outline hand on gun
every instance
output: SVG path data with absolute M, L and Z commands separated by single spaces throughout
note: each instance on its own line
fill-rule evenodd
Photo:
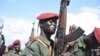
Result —
M 74 24 L 70 26 L 69 29 L 69 34 L 73 33 L 77 28 L 77 26 L 75 26 Z

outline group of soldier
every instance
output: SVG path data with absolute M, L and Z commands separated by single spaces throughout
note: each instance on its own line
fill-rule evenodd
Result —
M 39 25 L 41 30 L 40 35 L 36 35 L 32 34 L 29 38 L 29 40 L 26 44 L 25 48 L 22 51 L 20 47 L 21 45 L 19 44 L 21 44 L 20 40 L 15 40 L 12 44 L 7 47 L 5 46 L 5 42 L 4 37 L 2 33 L 2 31 L 0 31 L 0 56 L 100 56 L 100 45 L 99 47 L 100 43 L 100 28 L 94 28 L 94 31 L 88 35 L 84 34 L 84 33 L 77 37 L 74 34 L 74 37 L 72 37 L 68 38 L 68 36 L 73 34 L 77 29 L 78 28 L 74 25 L 70 26 L 69 33 L 68 35 L 63 36 L 67 42 L 66 45 L 67 45 L 66 49 L 67 48 L 65 53 L 63 53 L 60 55 L 56 55 L 55 44 L 55 40 L 54 42 L 51 38 L 51 34 L 52 35 L 54 34 L 57 27 L 57 22 L 58 24 L 57 20 L 59 19 L 59 15 L 55 13 L 44 13 L 40 14 L 37 18 L 39 21 L 38 25 Z M 75 33 L 76 35 L 78 34 L 76 33 Z M 74 40 L 71 39 L 75 38 L 74 39 Z
M 5 43 L 5 39 L 1 31 L 0 32 L 0 56 L 19 56 L 20 55 L 22 51 L 20 47 L 21 47 L 20 44 L 21 44 L 20 40 L 18 40 L 12 41 L 14 42 L 10 45 L 6 46 Z

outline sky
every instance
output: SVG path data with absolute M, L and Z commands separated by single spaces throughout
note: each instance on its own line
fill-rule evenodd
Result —
M 3 21 L 4 26 L 3 29 L 3 33 L 5 37 L 7 47 L 10 44 L 12 44 L 14 40 L 18 39 L 22 41 L 21 42 L 22 48 L 24 48 L 24 44 L 28 41 L 30 35 L 31 35 L 32 23 L 35 22 L 35 35 L 36 34 L 38 34 L 39 32 L 37 33 L 37 29 L 36 28 L 37 28 L 38 20 L 35 18 L 40 14 L 46 12 L 50 12 L 59 13 L 60 3 L 61 0 L 0 0 L 0 24 L 1 26 L 3 20 L 4 22 Z M 93 31 L 94 27 L 100 27 L 100 0 L 71 0 L 70 3 L 70 4 L 67 8 L 67 23 L 66 34 L 68 33 L 69 25 L 75 24 L 78 28 L 80 26 L 81 28 L 85 30 L 85 34 L 89 34 Z

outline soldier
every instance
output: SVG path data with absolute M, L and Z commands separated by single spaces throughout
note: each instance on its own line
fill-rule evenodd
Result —
M 40 14 L 37 18 L 39 20 L 39 24 L 41 31 L 40 35 L 41 36 L 37 37 L 34 36 L 36 40 L 37 41 L 29 41 L 28 46 L 24 49 L 23 53 L 24 52 L 22 56 L 55 56 L 54 45 L 54 41 L 50 38 L 52 34 L 53 35 L 54 34 L 57 26 L 57 19 L 59 18 L 58 14 L 54 13 L 42 13 L 44 14 Z M 71 41 L 76 39 L 80 37 L 73 38 L 71 35 L 71 39 L 70 41 L 70 37 L 68 38 L 70 42 Z M 63 36 L 65 37 L 68 35 Z
M 71 46 L 72 50 L 71 48 L 72 54 L 74 56 L 85 56 L 85 53 L 86 45 L 83 40 L 84 36 L 83 34 L 82 37 L 81 35 L 79 39 L 78 37 L 78 39 L 71 42 L 69 42 L 67 43 Z
M 83 38 L 84 34 L 81 34 L 77 40 L 75 40 L 67 42 L 67 47 L 68 45 L 67 50 L 67 52 L 63 55 L 66 56 L 84 56 L 85 54 L 84 50 L 86 47 L 83 41 Z M 69 28 L 69 34 L 71 34 L 75 32 L 77 28 L 75 25 L 71 25 Z M 74 37 L 78 35 L 76 34 L 80 34 L 80 33 L 76 33 L 74 36 Z
M 59 16 L 58 16 L 58 14 L 55 13 L 43 13 L 43 14 L 41 14 L 37 18 L 39 20 L 39 25 L 41 29 L 40 37 L 38 39 L 36 39 L 37 40 L 31 43 L 30 43 L 30 45 L 28 45 L 25 49 L 27 52 L 26 52 L 26 55 L 23 55 L 23 56 L 53 56 L 54 55 L 53 45 L 54 43 L 53 40 L 50 39 L 51 35 L 54 34 L 56 28 L 56 25 L 57 25 L 57 20 Z M 28 52 L 28 53 L 27 53 Z
M 85 55 L 88 56 L 100 56 L 100 46 L 99 48 L 100 44 L 100 28 L 95 27 L 92 33 L 89 34 L 84 40 L 86 44 L 87 48 L 86 46 L 86 51 Z
M 68 44 L 73 47 L 72 50 L 73 52 L 71 53 L 75 56 L 100 56 L 99 51 L 100 53 L 100 47 L 99 49 L 100 43 L 100 28 L 96 28 L 96 26 L 93 31 L 93 32 L 88 35 L 84 35 L 84 34 L 78 39 L 75 41 L 69 42 Z M 71 32 L 71 31 L 70 30 L 70 32 Z
M 0 25 L 0 56 L 2 56 L 4 53 L 6 49 L 5 43 L 5 39 L 3 34 L 2 33 L 3 23 L 1 27 Z
M 73 48 L 72 46 L 73 55 L 76 56 L 85 56 L 85 53 L 86 45 L 83 40 L 83 39 L 85 35 L 86 34 L 83 34 L 80 36 L 81 37 L 76 40 L 72 42 L 74 42 Z M 75 30 L 74 28 L 73 32 Z M 74 27 L 76 28 L 75 25 Z
M 9 45 L 6 49 L 6 52 L 4 52 L 3 56 L 13 56 L 13 45 Z
M 18 56 L 22 55 L 21 54 L 21 45 L 20 47 L 21 44 L 20 39 L 19 41 L 18 39 L 14 41 L 13 44 L 13 55 Z
M 8 52 L 13 52 L 13 45 L 12 44 L 8 46 Z
M 30 51 L 28 49 L 31 44 L 35 41 L 37 41 L 35 40 L 39 38 L 39 35 L 33 35 L 29 37 L 29 41 L 25 43 L 25 48 L 22 52 L 21 56 L 31 56 Z
M 100 28 L 94 28 L 94 30 L 91 34 L 87 35 L 85 35 L 83 34 L 80 38 L 75 41 L 68 42 L 68 44 L 73 48 L 70 48 L 72 52 L 70 53 L 74 55 L 72 56 L 100 56 L 99 51 L 100 53 L 100 47 L 99 49 L 100 43 Z

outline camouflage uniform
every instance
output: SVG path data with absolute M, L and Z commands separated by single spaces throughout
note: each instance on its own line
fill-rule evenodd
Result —
M 74 46 L 73 47 L 69 47 L 68 50 L 68 52 L 63 55 L 66 56 L 85 56 L 85 52 L 86 46 L 83 40 L 83 36 L 80 37 L 80 38 L 76 40 Z
M 83 40 L 83 37 L 84 37 L 84 30 L 82 30 L 80 27 L 77 28 L 74 24 L 69 27 L 69 35 L 73 36 L 73 38 L 76 38 L 77 39 L 71 40 L 72 38 L 71 37 L 69 39 L 67 37 L 66 40 L 68 39 L 67 46 L 66 47 L 68 48 L 66 49 L 67 50 L 66 53 L 64 54 L 64 56 L 86 56 L 84 55 L 84 51 L 85 51 L 86 46 Z M 69 41 L 70 39 L 71 41 Z M 75 33 L 75 34 L 74 33 Z M 73 34 L 74 34 L 74 35 Z M 77 36 L 77 37 L 76 37 Z M 77 38 L 78 37 L 78 38 Z
M 84 37 L 82 35 L 80 38 L 76 40 L 75 47 L 74 45 L 73 52 L 74 56 L 85 56 L 85 53 L 86 45 L 83 40 Z
M 40 14 L 37 18 L 39 21 L 39 25 L 41 29 L 41 34 L 39 38 L 34 41 L 34 37 L 29 39 L 31 39 L 31 41 L 29 41 L 28 45 L 27 45 L 22 54 L 22 56 L 54 56 L 54 51 L 53 47 L 54 43 L 50 38 L 51 35 L 54 34 L 55 30 L 56 30 L 57 20 L 59 16 L 58 14 L 54 13 L 42 13 L 44 14 Z
M 3 56 L 20 56 L 21 54 L 21 52 L 19 52 L 19 54 L 15 52 L 17 51 L 13 50 L 8 51 L 8 48 L 6 48 L 5 53 L 4 51 Z
M 53 45 L 53 41 L 50 42 L 50 41 L 47 40 L 45 37 L 41 36 L 39 40 L 36 40 L 37 41 L 31 42 L 30 44 L 28 44 L 28 46 L 24 49 L 22 56 L 51 56 L 51 54 L 54 54 L 52 53 L 53 50 L 50 51 L 49 48 L 50 46 Z M 40 39 L 42 42 L 39 41 Z M 42 43 L 42 42 L 44 42 Z
M 11 52 L 8 53 L 12 56 L 20 56 L 22 52 L 22 50 L 20 48 L 20 42 L 21 44 L 20 39 L 19 41 L 18 39 L 14 41 L 13 44 L 13 50 L 12 48 Z

